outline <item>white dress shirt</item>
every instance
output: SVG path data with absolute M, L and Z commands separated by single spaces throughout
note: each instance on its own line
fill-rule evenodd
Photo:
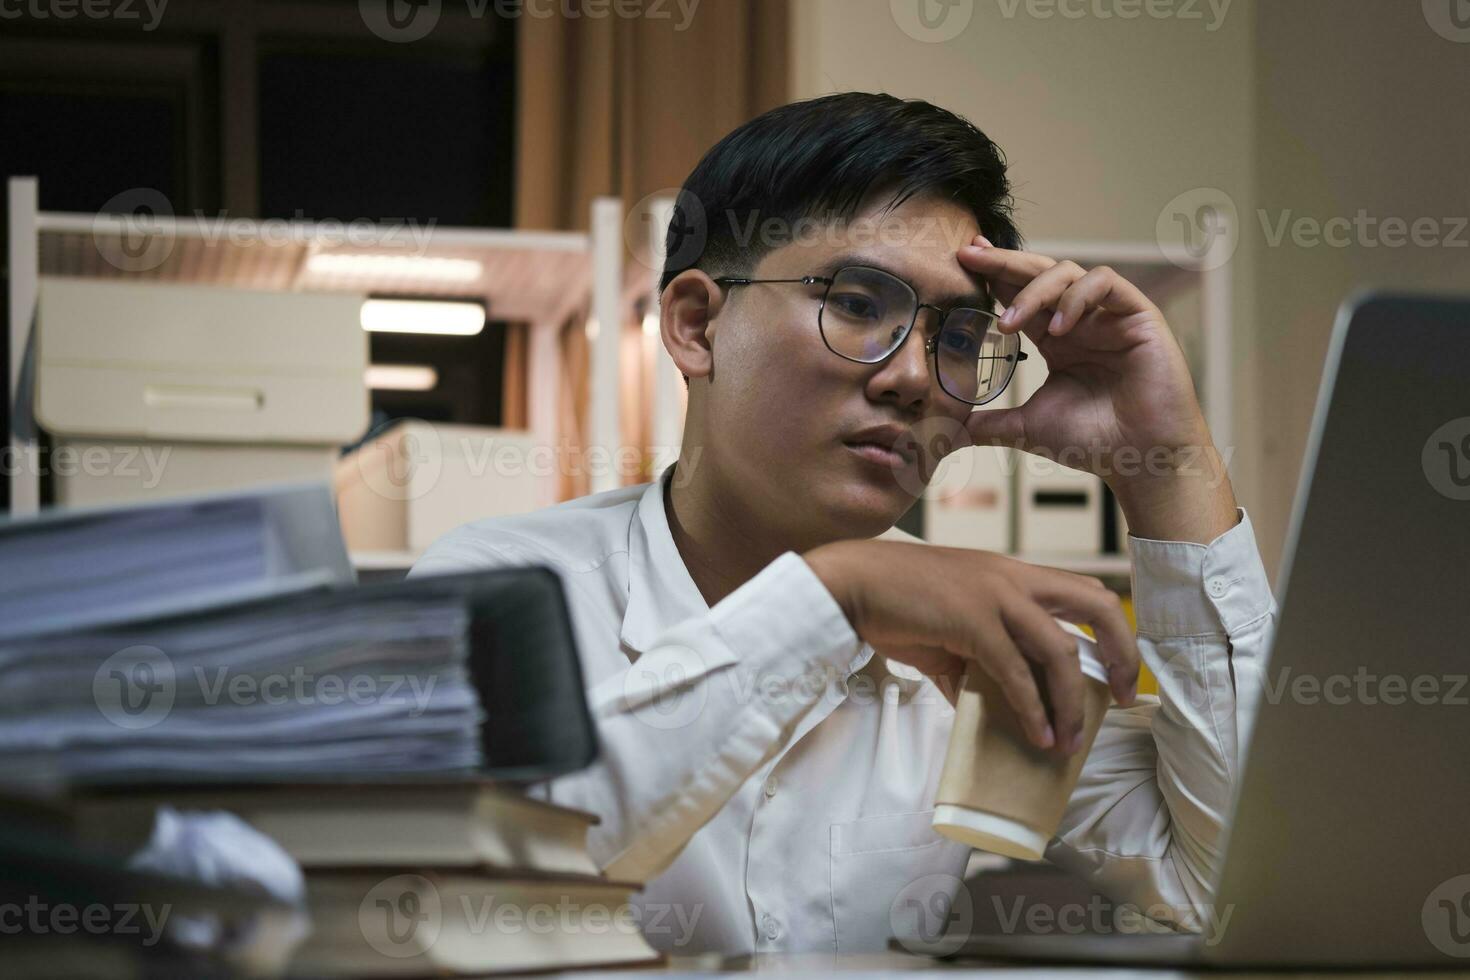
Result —
M 930 819 L 954 709 L 935 684 L 913 669 L 878 655 L 857 637 L 835 600 L 799 555 L 788 551 L 714 607 L 707 606 L 669 532 L 662 486 L 672 469 L 655 482 L 585 497 L 529 514 L 488 519 L 460 527 L 435 543 L 412 570 L 416 576 L 531 563 L 551 566 L 563 581 L 602 748 L 597 764 L 550 784 L 550 799 L 601 815 L 590 841 L 593 858 L 613 878 L 647 883 L 635 903 L 648 941 L 670 952 L 874 951 L 896 933 L 933 934 L 934 925 L 910 921 L 959 888 L 970 850 L 935 833 Z M 1204 928 L 1221 849 L 1222 824 L 1253 709 L 1250 693 L 1274 628 L 1275 606 L 1244 511 L 1238 524 L 1208 545 L 1130 538 L 1139 649 L 1160 683 L 1160 695 L 1109 710 L 1047 858 L 1088 878 L 1101 892 L 1184 929 Z

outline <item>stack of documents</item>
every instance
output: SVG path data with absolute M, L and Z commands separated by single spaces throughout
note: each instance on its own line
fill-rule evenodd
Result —
M 261 600 L 193 613 L 0 643 L 0 669 L 8 679 L 0 696 L 0 741 L 15 762 L 72 781 L 161 780 L 211 776 L 288 778 L 474 768 L 478 762 L 479 705 L 467 676 L 467 613 L 459 600 L 382 595 L 382 588 L 346 592 L 319 590 L 272 601 Z
M 0 527 L 0 607 L 17 625 L 0 642 L 0 741 L 11 776 L 68 783 L 326 778 L 471 770 L 479 765 L 480 704 L 468 675 L 470 611 L 455 591 L 410 583 L 356 588 L 326 488 L 297 486 L 248 495 L 60 515 Z
M 244 598 L 293 591 L 309 585 L 351 583 L 354 578 L 337 524 L 331 498 L 325 487 L 311 484 L 270 487 L 248 494 L 202 496 L 144 505 L 52 511 L 41 516 L 0 522 L 0 613 L 9 637 L 78 629 L 94 624 L 190 610 Z
M 16 623 L 0 640 L 0 781 L 24 780 L 59 804 L 44 820 L 72 846 L 119 860 L 148 838 L 162 809 L 232 812 L 275 841 L 306 870 L 305 902 L 314 930 L 286 967 L 300 976 L 417 976 L 530 972 L 658 962 L 641 933 L 631 899 L 638 885 L 606 879 L 586 846 L 596 816 L 521 796 L 515 784 L 540 781 L 590 765 L 596 742 L 560 579 L 548 568 L 495 569 L 362 586 L 354 582 L 326 489 L 299 487 L 105 511 L 71 512 L 0 526 L 0 609 Z M 41 970 L 72 948 L 27 935 L 21 966 Z M 26 881 L 24 860 L 0 847 L 0 881 Z M 128 947 L 113 972 L 136 976 Z M 252 928 L 277 921 L 251 904 Z M 226 900 L 210 891 L 195 903 L 210 910 Z M 168 966 L 158 974 L 200 976 L 200 969 Z M 129 878 L 117 894 L 152 894 Z

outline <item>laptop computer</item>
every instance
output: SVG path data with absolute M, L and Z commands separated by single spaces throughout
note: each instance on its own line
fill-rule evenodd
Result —
M 1334 328 L 1277 587 L 1280 617 L 1237 790 L 1213 916 L 1206 934 L 1019 935 L 971 937 L 953 955 L 963 958 L 1224 968 L 1369 966 L 1470 968 L 1470 532 L 1470 299 L 1365 294 L 1345 304 Z

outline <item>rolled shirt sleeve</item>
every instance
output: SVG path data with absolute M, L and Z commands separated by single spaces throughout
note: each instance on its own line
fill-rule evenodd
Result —
M 1140 696 L 1134 706 L 1109 710 L 1047 858 L 1088 878 L 1115 900 L 1135 906 L 1145 915 L 1184 930 L 1206 932 L 1220 924 L 1211 901 L 1220 865 L 1223 825 L 1254 716 L 1265 658 L 1276 623 L 1276 608 L 1248 516 L 1241 509 L 1239 522 L 1207 545 L 1129 537 L 1140 654 L 1159 684 L 1159 696 Z

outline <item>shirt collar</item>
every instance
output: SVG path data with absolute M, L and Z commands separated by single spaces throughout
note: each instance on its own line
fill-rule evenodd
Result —
M 671 534 L 665 503 L 665 486 L 672 477 L 675 467 L 670 464 L 642 493 L 629 529 L 629 598 L 619 636 L 624 647 L 639 655 L 649 649 L 663 632 L 688 618 L 709 613 L 709 607 L 689 573 Z M 862 653 L 851 667 L 855 671 L 867 668 L 879 677 L 890 676 L 904 693 L 911 693 L 923 685 L 926 677 L 914 667 L 874 655 L 870 646 L 864 644 Z M 878 537 L 896 540 L 918 540 L 894 528 Z
M 621 642 L 639 655 L 651 647 L 661 633 L 685 619 L 707 613 L 710 608 L 692 579 L 672 537 L 664 502 L 664 489 L 674 470 L 671 464 L 649 485 L 641 496 L 629 529 L 629 597 L 620 633 Z

